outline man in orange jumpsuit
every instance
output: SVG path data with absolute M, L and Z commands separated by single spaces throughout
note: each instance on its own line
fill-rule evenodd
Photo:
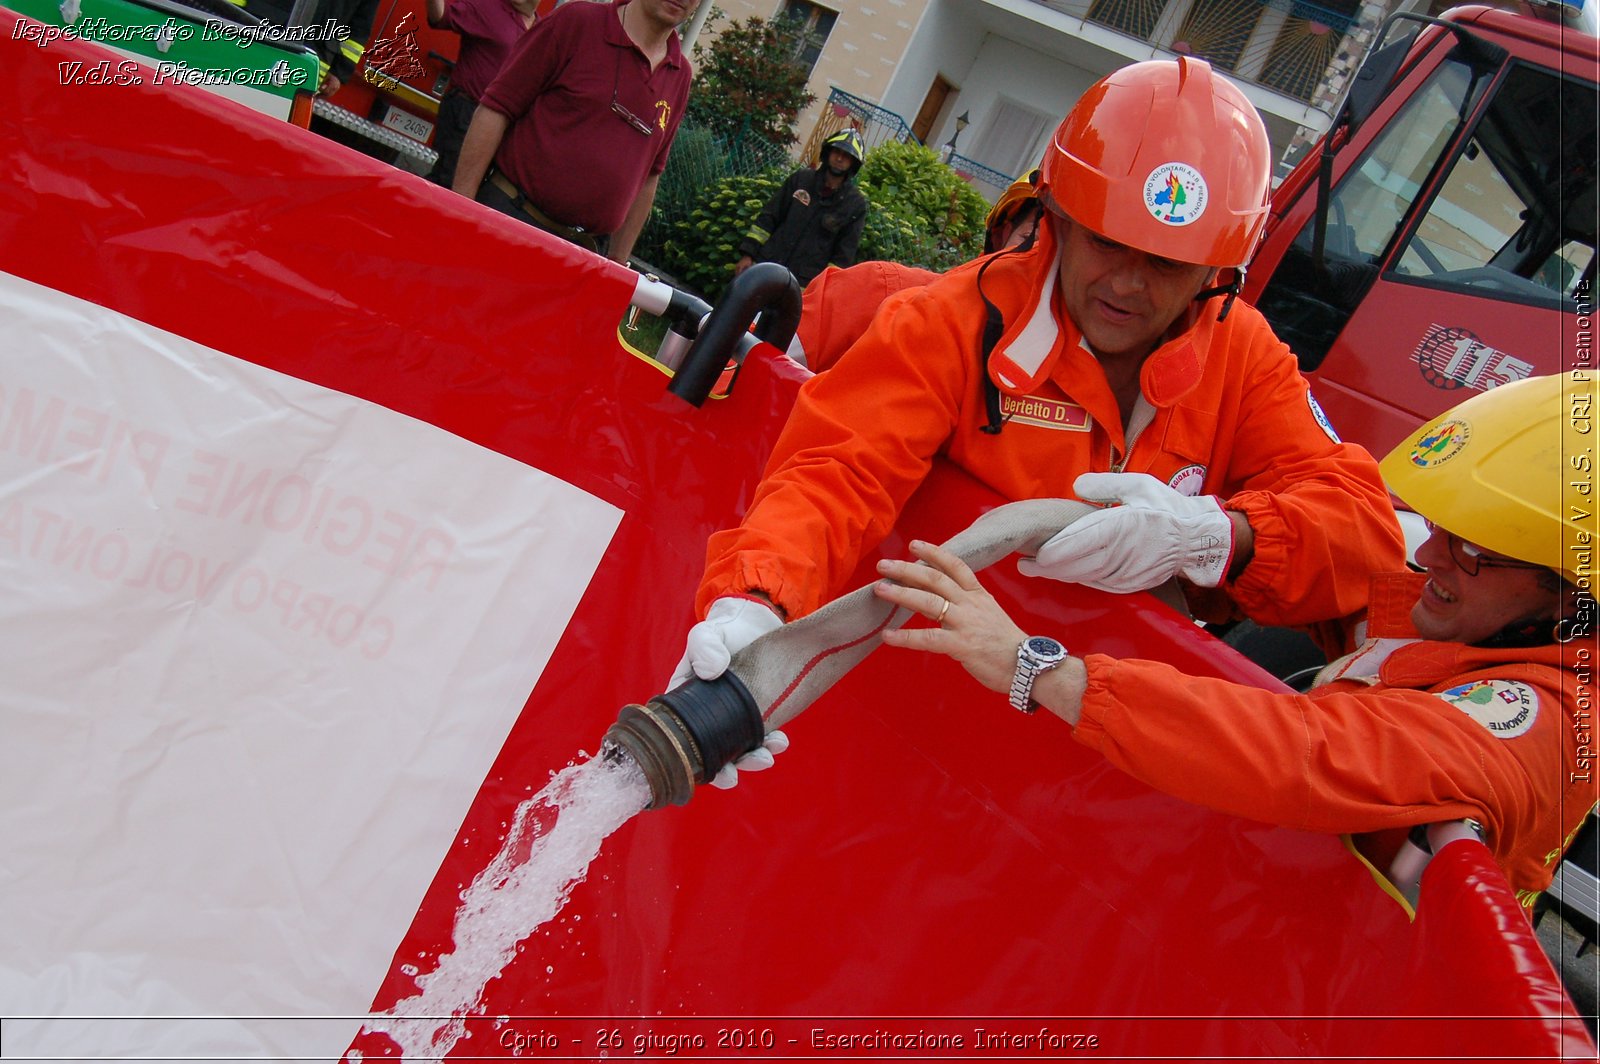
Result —
M 1067 497 L 1117 504 L 1070 526 L 1020 565 L 1026 573 L 1122 592 L 1143 591 L 1179 577 L 1198 616 L 1215 621 L 1242 614 L 1264 625 L 1306 626 L 1349 619 L 1367 607 L 1367 574 L 1403 563 L 1402 535 L 1373 460 L 1362 448 L 1339 443 L 1316 408 L 1293 357 L 1253 308 L 1235 301 L 1239 275 L 1258 241 L 1268 213 L 1270 148 L 1261 118 L 1240 91 L 1200 61 L 1181 59 L 1132 64 L 1093 85 L 1059 127 L 1042 163 L 1039 196 L 1049 212 L 1031 248 L 997 253 L 888 300 L 866 334 L 835 366 L 805 383 L 741 526 L 713 535 L 687 649 L 673 680 L 720 676 L 732 653 L 789 618 L 803 616 L 837 595 L 941 454 L 1008 499 Z M 1342 638 L 1342 623 L 1322 633 L 1331 647 Z
M 1596 390 L 1592 370 L 1520 381 L 1474 397 L 1421 428 L 1382 462 L 1384 476 L 1395 493 L 1433 526 L 1415 559 L 1426 570 L 1375 576 L 1367 642 L 1328 666 L 1308 694 L 1274 693 L 1221 680 L 1186 676 L 1159 662 L 1065 655 L 1049 637 L 1026 637 L 955 554 L 919 541 L 911 552 L 928 565 L 885 560 L 878 595 L 939 621 L 940 627 L 885 632 L 885 644 L 948 654 L 1026 713 L 1040 703 L 1075 727 L 1075 737 L 1133 776 L 1188 801 L 1236 815 L 1311 831 L 1378 834 L 1361 841 L 1363 851 L 1386 862 L 1411 826 L 1470 818 L 1526 906 L 1548 885 L 1559 857 L 1597 799 L 1592 699 L 1596 612 L 1591 569 L 1596 532 L 1591 465 L 1586 434 Z
M 794 341 L 788 348 L 789 355 L 817 373 L 829 368 L 866 332 L 876 312 L 889 296 L 909 288 L 927 285 L 942 276 L 934 271 L 890 261 L 874 260 L 847 267 L 830 266 L 804 287 L 802 314 Z M 1019 246 L 1033 239 L 1039 225 L 1043 209 L 1037 197 L 1035 187 L 1039 173 L 1037 169 L 1009 185 L 990 210 L 986 220 L 984 254 Z

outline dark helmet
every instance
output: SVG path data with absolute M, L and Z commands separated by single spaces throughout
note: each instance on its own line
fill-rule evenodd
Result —
M 864 159 L 865 149 L 860 135 L 855 129 L 847 128 L 833 134 L 824 140 L 819 151 L 818 167 L 825 167 L 827 153 L 830 148 L 839 150 L 854 161 L 847 176 L 853 176 L 860 168 Z

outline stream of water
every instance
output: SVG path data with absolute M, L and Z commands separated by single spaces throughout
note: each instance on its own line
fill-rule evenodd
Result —
M 612 762 L 596 756 L 573 764 L 555 775 L 544 789 L 519 804 L 500 850 L 466 890 L 454 919 L 453 952 L 441 955 L 437 968 L 416 978 L 420 993 L 397 1003 L 386 1015 L 370 1021 L 363 1030 L 385 1034 L 400 1047 L 406 1060 L 438 1059 L 448 1053 L 465 1033 L 465 1017 L 481 1006 L 484 988 L 515 956 L 518 944 L 559 913 L 575 885 L 582 881 L 605 839 L 648 804 L 651 792 L 641 770 L 625 756 Z

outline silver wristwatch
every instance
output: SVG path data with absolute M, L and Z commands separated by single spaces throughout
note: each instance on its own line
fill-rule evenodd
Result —
M 1038 708 L 1038 704 L 1032 697 L 1032 691 L 1037 677 L 1057 666 L 1069 656 L 1064 646 L 1056 640 L 1041 636 L 1033 636 L 1025 639 L 1018 647 L 1016 671 L 1011 686 L 1009 696 L 1010 704 L 1021 712 L 1031 714 Z

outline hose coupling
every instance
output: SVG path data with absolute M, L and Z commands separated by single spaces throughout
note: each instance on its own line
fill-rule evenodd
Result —
M 726 764 L 761 745 L 765 730 L 760 708 L 742 681 L 732 672 L 710 681 L 694 678 L 668 692 L 651 698 L 645 705 L 632 704 L 622 707 L 617 722 L 608 729 L 602 743 L 602 756 L 611 759 L 626 755 L 643 771 L 652 793 L 648 809 L 687 804 L 697 785 L 706 783 Z

